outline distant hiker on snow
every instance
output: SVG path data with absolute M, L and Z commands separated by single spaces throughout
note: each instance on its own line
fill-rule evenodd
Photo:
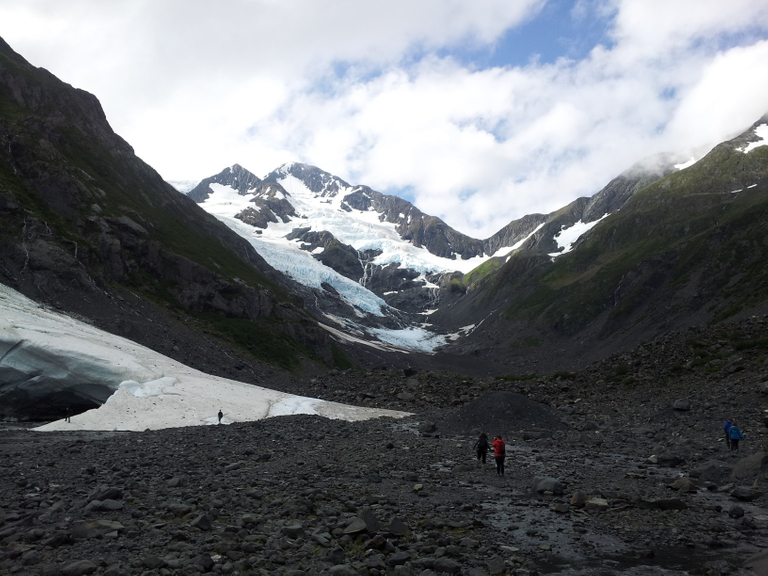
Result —
M 729 419 L 725 423 L 723 427 L 725 434 L 726 443 L 728 450 L 731 450 L 731 440 L 729 432 L 730 432 L 730 429 L 733 425 L 733 421 Z
M 489 445 L 487 434 L 482 432 L 474 445 L 477 455 L 478 465 L 482 460 L 482 464 L 486 464 L 486 456 L 488 451 Z
M 218 413 L 218 422 L 220 425 L 223 417 L 223 413 L 220 408 L 220 411 Z
M 738 452 L 739 439 L 740 440 L 744 438 L 744 436 L 741 431 L 738 427 L 735 420 L 729 430 L 730 444 L 730 449 L 733 451 Z
M 494 455 L 496 463 L 497 471 L 497 475 L 504 476 L 505 445 L 505 443 L 501 436 L 502 435 L 497 435 L 494 440 L 492 444 L 494 451 Z

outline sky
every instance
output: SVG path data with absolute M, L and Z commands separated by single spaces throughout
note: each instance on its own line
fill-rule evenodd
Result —
M 0 0 L 0 35 L 32 64 L 48 69 L 64 81 L 97 95 L 113 128 L 167 180 L 199 180 L 237 162 L 261 177 L 287 161 L 313 164 L 350 182 L 403 197 L 467 235 L 484 239 L 525 213 L 554 211 L 578 197 L 592 195 L 631 164 L 657 152 L 684 152 L 715 144 L 745 130 L 768 110 L 768 0 L 361 0 L 24 0 Z

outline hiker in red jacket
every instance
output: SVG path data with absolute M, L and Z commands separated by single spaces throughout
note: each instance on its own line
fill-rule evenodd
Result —
M 497 435 L 494 440 L 492 444 L 494 451 L 494 455 L 496 463 L 497 469 L 497 475 L 503 476 L 504 474 L 505 447 L 505 443 L 501 436 L 502 435 Z

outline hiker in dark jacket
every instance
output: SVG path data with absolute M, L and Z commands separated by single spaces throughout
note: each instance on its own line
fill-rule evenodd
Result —
M 729 419 L 725 423 L 723 427 L 725 435 L 726 443 L 728 450 L 731 450 L 731 441 L 729 431 L 733 424 L 733 421 Z
M 482 432 L 479 437 L 475 443 L 474 448 L 476 450 L 478 463 L 482 462 L 482 464 L 486 464 L 486 458 L 489 446 L 488 438 L 486 433 Z
M 745 437 L 734 421 L 729 430 L 729 433 L 732 451 L 738 452 L 739 441 Z

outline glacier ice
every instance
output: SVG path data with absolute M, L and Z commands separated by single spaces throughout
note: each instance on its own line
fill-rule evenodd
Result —
M 0 396 L 22 389 L 42 403 L 49 400 L 52 392 L 78 390 L 85 394 L 90 386 L 99 388 L 91 391 L 91 402 L 100 406 L 72 417 L 70 422 L 58 420 L 37 428 L 38 431 L 65 430 L 141 430 L 209 424 L 217 422 L 216 414 L 221 408 L 227 422 L 256 420 L 277 415 L 306 413 L 347 420 L 360 420 L 383 416 L 402 417 L 406 413 L 363 408 L 297 396 L 202 373 L 124 338 L 109 334 L 85 323 L 44 308 L 10 288 L 0 284 Z

